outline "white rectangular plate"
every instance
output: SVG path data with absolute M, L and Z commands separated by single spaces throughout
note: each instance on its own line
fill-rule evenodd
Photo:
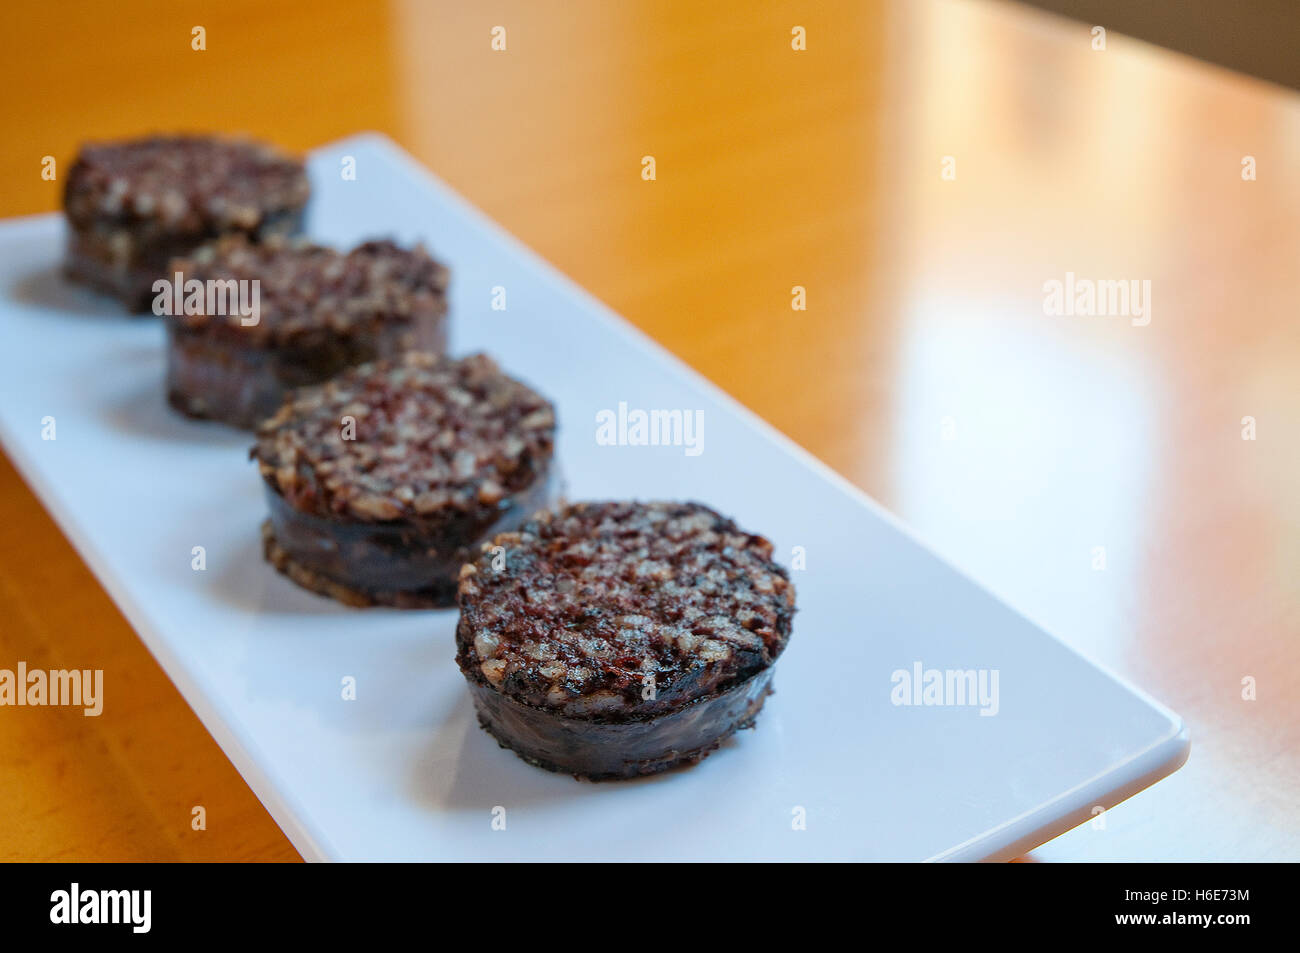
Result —
M 308 859 L 1001 859 L 1016 856 L 1174 771 L 1186 757 L 1188 738 L 1179 717 L 1089 663 L 939 559 L 878 505 L 673 359 L 485 218 L 385 139 L 363 135 L 313 153 L 309 235 L 341 246 L 379 235 L 424 242 L 452 268 L 452 345 L 457 354 L 482 349 L 556 401 L 560 424 L 558 451 L 572 498 L 698 499 L 772 539 L 782 563 L 803 546 L 794 635 L 759 723 L 694 768 L 635 782 L 590 784 L 528 766 L 481 731 L 453 658 L 456 611 L 351 610 L 297 588 L 262 562 L 258 531 L 264 507 L 247 435 L 180 418 L 163 401 L 163 328 L 156 319 L 130 317 L 58 277 L 64 226 L 54 214 L 0 224 L 0 430 L 6 450 L 190 704 L 294 844 Z M 688 457 L 682 447 L 597 446 L 595 415 L 622 402 L 630 407 L 703 410 L 703 453 Z M 991 718 L 971 706 L 896 706 L 891 675 L 918 662 L 927 668 L 997 670 L 1000 706 Z M 344 155 L 356 157 L 356 181 L 339 176 Z M 490 307 L 495 286 L 507 288 L 507 311 Z M 206 571 L 190 568 L 194 546 L 206 547 Z M 106 672 L 105 711 L 115 704 L 114 672 Z M 342 700 L 344 678 L 356 679 L 356 700 Z M 56 440 L 41 439 L 46 417 L 55 418 Z

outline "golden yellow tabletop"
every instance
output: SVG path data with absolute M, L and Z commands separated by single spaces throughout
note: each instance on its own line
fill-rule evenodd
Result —
M 821 3 L 494 3 L 231 2 L 159 3 L 10 3 L 0 75 L 0 216 L 57 209 L 62 182 L 41 179 L 43 155 L 67 164 L 83 140 L 177 130 L 244 132 L 299 151 L 362 130 L 382 130 L 566 274 L 900 516 L 940 552 L 1086 655 L 1148 690 L 1187 719 L 1194 746 L 1184 769 L 1108 813 L 1104 830 L 1087 824 L 1034 851 L 1030 859 L 1300 859 L 1300 291 L 1300 96 L 1127 38 L 1011 4 L 946 0 Z M 0 712 L 0 858 L 296 860 L 296 854 L 8 462 L 0 458 L 0 659 L 105 669 L 119 701 L 99 719 L 14 708 Z M 1084 282 L 1136 281 L 1120 316 L 1089 315 L 1062 303 Z M 194 804 L 206 806 L 207 830 L 190 829 Z M 656 157 L 655 181 L 641 178 L 643 155 Z M 794 286 L 805 288 L 806 310 L 791 309 Z M 506 50 L 491 49 L 496 26 L 505 27 Z

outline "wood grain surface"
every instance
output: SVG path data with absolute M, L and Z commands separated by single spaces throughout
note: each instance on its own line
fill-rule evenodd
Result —
M 0 216 L 55 210 L 62 183 L 41 180 L 41 157 L 53 154 L 64 171 L 82 140 L 181 129 L 245 132 L 299 151 L 360 130 L 383 130 L 542 255 L 697 369 L 901 516 L 942 553 L 1081 651 L 1150 692 L 1186 717 L 1194 737 L 1190 762 L 1173 777 L 1032 853 L 1029 859 L 1300 859 L 1300 453 L 1300 101 L 1296 94 L 1110 33 L 1099 51 L 1088 27 L 1012 4 L 943 0 L 824 3 L 420 3 L 18 3 L 9 4 L 0 71 Z M 7 461 L 0 460 L 0 663 L 103 669 L 114 698 L 99 719 L 65 709 L 0 709 L 0 859 L 294 859 L 298 857 Z M 1143 316 L 1049 315 L 1045 283 L 1076 279 L 1151 282 Z M 490 30 L 506 27 L 507 50 L 492 51 Z M 207 830 L 191 830 L 193 806 L 206 807 Z M 793 287 L 806 288 L 807 311 L 791 309 Z M 791 49 L 793 27 L 806 28 L 807 50 Z M 644 155 L 656 157 L 656 180 L 641 179 Z M 205 27 L 206 50 L 191 49 L 192 27 Z

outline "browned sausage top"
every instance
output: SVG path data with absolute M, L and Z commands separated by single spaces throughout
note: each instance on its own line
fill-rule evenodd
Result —
M 463 521 L 475 524 L 490 523 L 509 497 L 528 488 L 547 473 L 554 450 L 555 416 L 551 403 L 524 384 L 505 375 L 488 356 L 480 354 L 458 359 L 411 351 L 400 358 L 351 368 L 322 386 L 298 390 L 275 415 L 260 424 L 258 441 L 251 451 L 266 482 L 298 510 L 334 518 L 368 521 Z
M 176 236 L 218 234 L 229 230 L 256 232 L 263 222 L 303 208 L 311 188 L 302 161 L 265 145 L 251 141 L 200 136 L 157 136 L 122 142 L 84 145 L 67 177 L 64 208 L 73 225 L 84 226 L 92 223 L 147 224 L 152 230 Z
M 729 688 L 772 664 L 788 642 L 794 610 L 794 589 L 785 570 L 772 561 L 772 544 L 697 502 L 606 502 L 573 504 L 554 514 L 545 513 L 484 545 L 480 559 L 462 569 L 459 592 L 458 663 L 467 676 L 525 704 L 573 717 L 624 720 L 651 717 Z
M 368 241 L 346 252 L 278 236 L 254 243 L 242 235 L 232 235 L 202 246 L 185 258 L 173 260 L 165 277 L 170 281 L 177 272 L 183 281 L 258 281 L 259 322 L 245 326 L 242 313 L 228 308 L 209 314 L 204 303 L 192 313 L 178 312 L 168 319 L 190 331 L 216 331 L 242 346 L 307 347 L 353 335 L 375 335 L 381 326 L 401 326 L 444 314 L 448 271 L 420 246 L 407 249 L 388 241 Z

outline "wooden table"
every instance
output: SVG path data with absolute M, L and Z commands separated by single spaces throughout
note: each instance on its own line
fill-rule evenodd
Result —
M 1297 859 L 1300 855 L 1300 466 L 1296 445 L 1300 404 L 1300 101 L 1295 94 L 1117 36 L 1095 51 L 1089 28 L 1014 5 L 965 2 L 828 3 L 500 3 L 487 15 L 449 4 L 316 2 L 271 9 L 253 2 L 12 5 L 0 146 L 0 215 L 56 209 L 61 183 L 41 181 L 42 155 L 68 163 L 80 140 L 182 128 L 244 131 L 300 150 L 365 128 L 386 131 L 492 216 L 630 320 L 893 510 L 948 557 L 1069 642 L 1180 711 L 1194 734 L 1191 760 L 1177 775 L 1030 855 L 1039 859 Z M 104 668 L 116 701 L 98 720 L 40 708 L 0 710 L 0 857 L 30 859 L 293 859 L 297 856 L 7 461 L 0 472 L 0 663 Z M 1045 283 L 1075 279 L 1150 281 L 1150 318 L 1047 314 Z M 190 830 L 192 806 L 207 808 L 207 831 Z M 791 310 L 792 287 L 806 288 L 807 311 Z M 491 50 L 492 27 L 506 27 L 506 50 Z M 206 50 L 191 50 L 193 26 L 206 28 Z M 656 180 L 641 179 L 644 155 L 656 157 Z M 793 27 L 805 27 L 807 50 L 791 49 Z M 1244 677 L 1257 679 L 1257 699 L 1242 700 Z M 1243 156 L 1254 156 L 1256 179 L 1243 179 Z

